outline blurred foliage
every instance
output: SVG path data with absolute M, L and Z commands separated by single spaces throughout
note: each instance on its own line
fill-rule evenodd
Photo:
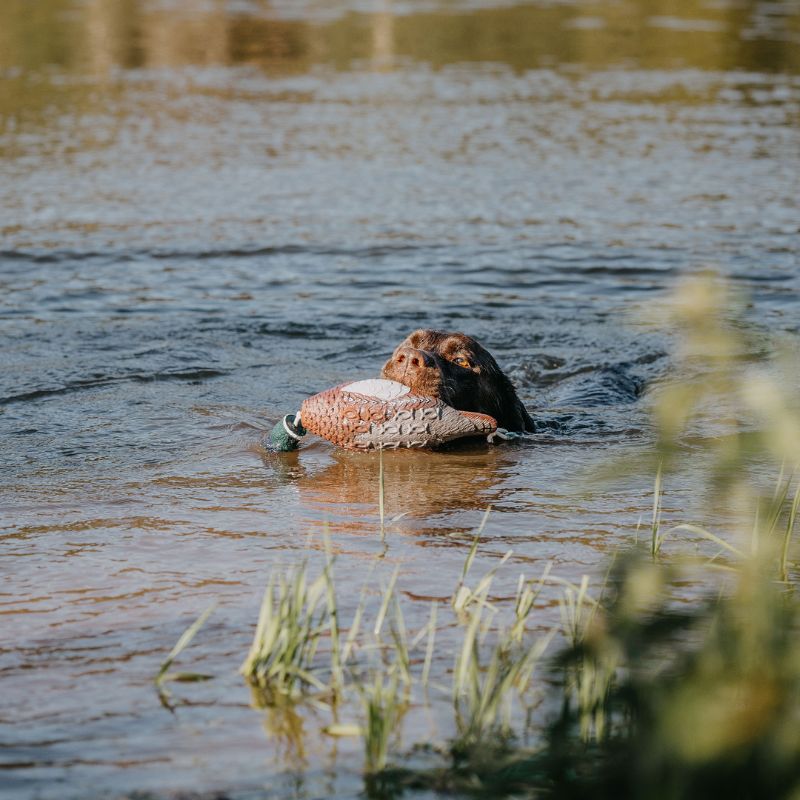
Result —
M 668 468 L 685 456 L 685 437 L 709 454 L 706 478 L 714 486 L 716 502 L 737 510 L 727 536 L 742 544 L 723 548 L 727 560 L 673 557 L 664 564 L 659 548 L 620 555 L 613 569 L 605 602 L 557 661 L 566 674 L 563 713 L 549 731 L 545 757 L 550 784 L 560 797 L 696 798 L 718 796 L 761 798 L 798 797 L 800 792 L 800 618 L 796 565 L 790 560 L 800 491 L 790 491 L 800 455 L 800 413 L 796 405 L 796 373 L 786 369 L 785 359 L 795 356 L 771 350 L 761 333 L 745 324 L 745 303 L 718 276 L 702 275 L 685 280 L 660 311 L 660 321 L 676 330 L 675 376 L 654 394 L 653 412 L 658 434 L 658 454 Z M 753 463 L 779 471 L 778 486 L 768 494 L 752 475 Z M 686 600 L 686 581 L 706 586 L 698 600 Z M 594 692 L 582 695 L 576 687 L 589 676 L 595 678 Z M 586 728 L 589 715 L 604 719 L 604 727 Z M 656 500 L 653 528 L 657 540 L 659 508 Z M 727 546 L 723 539 L 707 533 L 708 540 Z
M 754 557 L 739 567 L 734 588 L 720 598 L 690 605 L 677 603 L 668 588 L 676 576 L 674 567 L 655 565 L 636 554 L 623 557 L 615 567 L 611 600 L 581 643 L 561 655 L 560 664 L 567 670 L 606 670 L 610 661 L 619 667 L 600 702 L 607 721 L 604 736 L 588 742 L 583 741 L 580 703 L 568 696 L 562 715 L 549 732 L 545 757 L 549 783 L 559 797 L 698 798 L 721 796 L 760 798 L 796 797 L 800 787 L 800 609 L 797 598 L 776 581 L 768 565 Z
M 749 468 L 754 462 L 773 467 L 776 475 L 782 465 L 792 466 L 800 460 L 800 409 L 797 392 L 797 359 L 795 342 L 786 347 L 775 347 L 765 333 L 745 323 L 745 302 L 719 276 L 701 275 L 681 282 L 669 303 L 661 305 L 655 320 L 676 332 L 675 375 L 654 393 L 653 414 L 658 433 L 657 454 L 668 469 L 685 456 L 685 443 L 707 451 L 713 456 L 709 478 L 713 484 L 728 491 L 750 495 L 757 490 L 752 484 Z

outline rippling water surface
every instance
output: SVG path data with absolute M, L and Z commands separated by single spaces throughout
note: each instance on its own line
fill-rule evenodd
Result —
M 558 575 L 576 580 L 629 540 L 650 502 L 651 475 L 595 486 L 592 471 L 650 440 L 644 388 L 669 372 L 668 341 L 631 315 L 659 299 L 679 273 L 705 266 L 721 269 L 750 292 L 759 324 L 779 333 L 798 334 L 800 210 L 800 14 L 791 2 L 414 2 L 225 2 L 133 0 L 5 0 L 0 8 L 0 451 L 2 533 L 0 603 L 0 795 L 64 799 L 149 790 L 271 788 L 279 796 L 349 796 L 360 791 L 358 745 L 321 740 L 308 720 L 307 754 L 283 753 L 235 670 L 247 650 L 267 572 L 309 558 L 318 567 L 325 525 L 337 554 L 344 615 L 352 614 L 363 582 L 381 583 L 397 567 L 411 627 L 427 621 L 426 597 L 448 598 L 485 507 L 493 505 L 479 553 L 486 564 L 513 547 L 508 589 L 521 569 L 535 575 L 551 560 Z M 291 456 L 271 457 L 259 448 L 260 436 L 307 395 L 343 380 L 374 376 L 399 339 L 419 326 L 464 330 L 482 340 L 512 377 L 543 431 L 523 445 L 385 456 L 387 515 L 405 513 L 381 545 L 377 523 L 378 458 L 340 452 L 317 440 Z M 216 679 L 180 693 L 189 703 L 171 714 L 160 706 L 150 681 L 184 627 L 214 599 L 219 608 L 187 654 L 189 664 Z M 670 488 L 666 512 L 679 516 L 694 500 L 689 479 Z M 436 660 L 442 672 L 452 660 L 445 633 Z M 557 619 L 557 610 L 541 610 L 542 629 Z

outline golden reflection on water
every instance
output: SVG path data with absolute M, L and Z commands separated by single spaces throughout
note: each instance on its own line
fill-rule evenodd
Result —
M 251 67 L 276 75 L 302 75 L 320 67 L 338 70 L 363 69 L 379 72 L 402 70 L 413 62 L 437 68 L 469 62 L 504 66 L 519 71 L 558 67 L 594 70 L 625 68 L 656 70 L 689 69 L 728 71 L 797 73 L 800 69 L 800 4 L 766 4 L 757 0 L 699 5 L 693 0 L 633 0 L 614 2 L 533 3 L 500 8 L 473 9 L 454 14 L 452 5 L 438 11 L 395 14 L 392 0 L 374 0 L 374 13 L 344 13 L 334 18 L 282 18 L 263 0 L 249 2 L 246 13 L 224 2 L 128 0 L 5 0 L 0 6 L 0 133 L 25 126 L 52 127 L 53 114 L 78 113 L 83 117 L 103 111 L 129 88 L 122 80 L 121 70 L 177 71 L 189 69 Z M 0 144 L 1 156 L 18 156 L 19 144 L 12 138 Z M 90 131 L 82 131 L 73 149 L 83 150 Z M 175 106 L 171 97 L 162 105 Z
M 37 0 L 6 0 L 0 7 L 0 67 L 34 68 L 53 66 L 103 75 L 117 68 L 161 68 L 255 64 L 268 69 L 303 72 L 320 63 L 347 69 L 355 62 L 382 70 L 409 59 L 439 66 L 462 62 L 495 62 L 521 70 L 561 64 L 579 64 L 594 68 L 611 67 L 729 69 L 797 71 L 800 67 L 800 7 L 795 3 L 765 5 L 755 0 L 701 4 L 693 0 L 630 0 L 622 2 L 531 3 L 453 13 L 454 5 L 445 10 L 395 14 L 391 0 L 375 0 L 373 13 L 345 13 L 333 19 L 289 19 L 278 17 L 265 0 L 250 3 L 246 13 L 223 2 L 184 0 L 165 4 L 150 0 Z
M 497 501 L 501 496 L 500 485 L 504 475 L 515 462 L 512 454 L 499 452 L 497 448 L 477 453 L 430 453 L 421 458 L 419 453 L 402 451 L 388 454 L 383 458 L 385 492 L 385 512 L 388 519 L 401 513 L 413 517 L 429 517 L 455 510 L 481 509 Z M 344 504 L 350 509 L 361 509 L 373 525 L 378 498 L 379 462 L 377 455 L 367 456 L 358 453 L 334 452 L 330 464 L 321 470 L 302 475 L 296 482 L 302 504 L 320 513 L 330 513 Z

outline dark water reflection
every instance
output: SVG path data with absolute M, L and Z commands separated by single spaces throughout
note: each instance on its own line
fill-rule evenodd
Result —
M 308 558 L 318 568 L 326 530 L 338 555 L 344 618 L 355 610 L 361 584 L 385 580 L 398 565 L 411 628 L 427 621 L 426 597 L 447 598 L 486 505 L 495 509 L 482 536 L 480 560 L 487 565 L 513 548 L 512 566 L 499 577 L 498 592 L 512 592 L 519 570 L 537 575 L 549 560 L 565 579 L 597 572 L 610 551 L 631 541 L 637 520 L 649 510 L 650 475 L 594 486 L 592 473 L 649 442 L 645 387 L 668 372 L 668 342 L 630 313 L 659 298 L 683 270 L 719 267 L 752 294 L 757 321 L 774 332 L 797 335 L 800 138 L 800 14 L 796 3 L 643 1 L 634 3 L 263 2 L 5 0 L 0 6 L 0 450 L 3 581 L 0 590 L 0 795 L 62 798 L 150 789 L 272 787 L 275 796 L 348 796 L 360 791 L 358 744 L 320 739 L 314 720 L 306 720 L 305 754 L 265 735 L 264 724 L 296 730 L 297 721 L 263 720 L 234 670 L 245 654 L 267 570 Z M 543 431 L 525 445 L 385 456 L 387 538 L 377 535 L 378 459 L 338 452 L 319 442 L 285 458 L 268 457 L 257 446 L 261 433 L 310 393 L 346 379 L 373 376 L 398 340 L 420 324 L 462 329 L 483 340 L 513 378 Z M 149 681 L 184 626 L 214 598 L 220 607 L 191 649 L 191 667 L 218 677 L 181 693 L 193 703 L 170 716 L 159 704 Z M 690 475 L 669 487 L 664 518 L 683 521 L 699 501 Z M 436 669 L 449 669 L 448 630 L 442 631 Z M 539 624 L 552 625 L 558 611 L 544 607 Z M 411 716 L 408 732 L 427 730 L 427 721 Z

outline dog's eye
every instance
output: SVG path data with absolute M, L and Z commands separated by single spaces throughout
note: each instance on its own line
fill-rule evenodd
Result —
M 458 356 L 453 359 L 453 363 L 460 366 L 468 368 L 470 367 L 470 363 L 467 358 L 462 356 Z

